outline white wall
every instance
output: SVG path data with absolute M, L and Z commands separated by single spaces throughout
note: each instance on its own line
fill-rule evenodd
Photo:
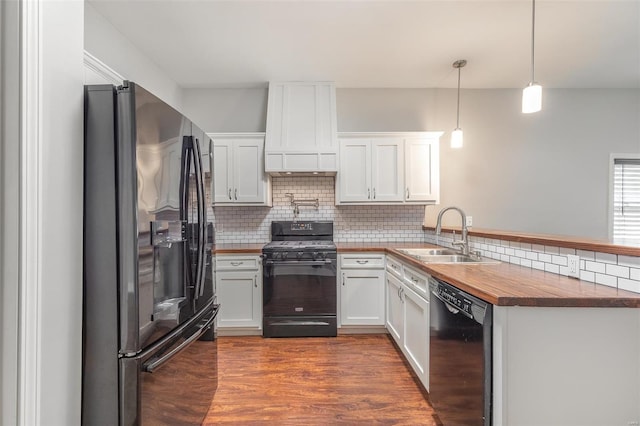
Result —
M 82 223 L 83 93 L 83 1 L 20 1 L 2 3 L 2 107 L 2 227 L 2 415 L 1 424 L 36 425 L 71 425 L 80 423 L 82 312 L 82 228 L 77 225 Z
M 0 314 L 0 424 L 5 425 L 17 424 L 17 399 L 18 379 L 17 375 L 18 355 L 17 351 L 18 333 L 18 231 L 19 227 L 18 194 L 18 183 L 16 178 L 18 172 L 19 145 L 11 142 L 19 139 L 19 114 L 18 91 L 19 63 L 18 2 L 0 2 L 0 172 Z
M 263 89 L 187 89 L 183 90 L 184 113 L 206 131 L 219 133 L 234 132 L 266 132 L 266 114 L 268 89 Z
M 515 89 L 493 90 L 462 90 L 460 123 L 465 133 L 465 147 L 460 150 L 450 150 L 448 141 L 456 119 L 456 91 L 451 89 L 337 89 L 338 131 L 446 131 L 441 140 L 441 206 L 458 205 L 473 217 L 473 226 L 494 229 L 579 236 L 604 239 L 608 238 L 608 205 L 609 187 L 608 162 L 610 153 L 640 153 L 640 89 L 545 89 L 543 111 L 526 116 L 520 112 L 521 91 Z M 266 108 L 266 91 L 227 90 L 185 91 L 185 108 L 191 115 L 202 117 L 207 132 L 242 131 L 264 131 L 264 118 L 261 114 Z M 460 219 L 453 214 L 446 214 L 445 224 L 458 224 Z M 427 208 L 429 222 L 440 206 Z
M 169 76 L 150 60 L 109 22 L 92 7 L 90 2 L 85 2 L 85 9 L 84 20 L 85 24 L 84 41 L 84 48 L 90 53 L 126 79 L 137 83 L 153 93 L 165 102 L 182 112 L 182 89 Z M 126 13 L 126 3 L 123 3 L 123 13 Z

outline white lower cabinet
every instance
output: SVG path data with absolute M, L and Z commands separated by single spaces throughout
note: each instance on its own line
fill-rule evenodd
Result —
M 346 254 L 340 256 L 340 319 L 341 325 L 385 325 L 384 262 L 384 255 L 380 254 Z
M 413 369 L 427 390 L 429 389 L 428 381 L 429 377 L 429 303 L 425 299 L 409 288 L 405 286 L 402 292 L 402 296 L 404 309 L 404 337 L 402 346 L 402 350 Z
M 244 328 L 260 330 L 262 326 L 262 277 L 261 264 L 259 256 L 238 256 L 216 255 L 216 279 L 217 301 L 221 305 L 217 320 L 217 325 L 220 329 L 231 328 Z
M 423 294 L 418 283 L 427 281 L 426 277 L 407 267 L 395 259 L 387 258 L 386 289 L 386 328 L 398 345 L 417 376 L 426 389 L 429 390 L 429 307 L 428 294 Z

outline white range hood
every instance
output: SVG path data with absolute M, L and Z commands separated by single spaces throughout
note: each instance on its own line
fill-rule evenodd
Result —
M 333 82 L 270 82 L 269 86 L 265 146 L 265 172 L 274 175 L 302 174 L 307 175 L 336 175 L 338 168 L 338 149 L 335 86 Z

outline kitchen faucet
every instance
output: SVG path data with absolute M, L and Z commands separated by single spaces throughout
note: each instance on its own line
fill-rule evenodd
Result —
M 461 246 L 461 250 L 463 255 L 469 255 L 468 231 L 466 223 L 466 215 L 463 210 L 457 207 L 451 207 L 443 208 L 439 213 L 437 218 L 436 231 L 436 235 L 440 235 L 441 231 L 441 225 L 442 217 L 445 212 L 449 210 L 455 210 L 459 212 L 461 216 L 462 222 L 462 240 L 453 241 L 451 245 L 457 245 Z

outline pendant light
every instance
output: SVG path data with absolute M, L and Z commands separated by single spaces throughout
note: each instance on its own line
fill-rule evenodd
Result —
M 523 89 L 522 106 L 522 113 L 533 113 L 541 110 L 542 94 L 542 86 L 535 82 L 534 73 L 534 65 L 535 63 L 534 58 L 535 36 L 535 0 L 532 0 L 532 21 L 531 44 L 531 79 L 529 85 Z
M 467 64 L 467 61 L 463 59 L 454 62 L 453 67 L 458 69 L 458 74 L 457 97 L 457 115 L 456 128 L 452 131 L 451 138 L 451 148 L 461 148 L 463 145 L 463 132 L 459 125 L 460 109 L 460 78 L 461 68 Z

